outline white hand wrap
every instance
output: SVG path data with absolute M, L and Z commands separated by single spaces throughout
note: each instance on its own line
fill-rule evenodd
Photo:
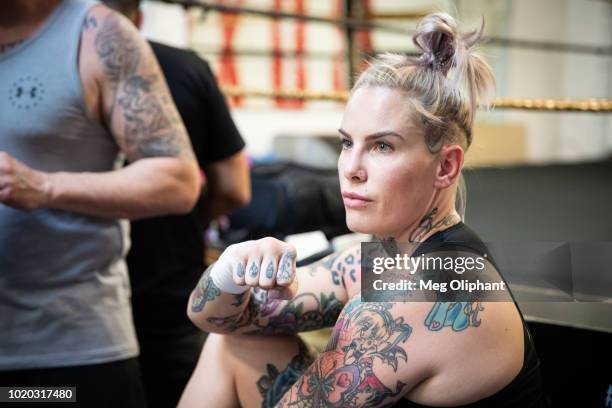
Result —
M 233 279 L 233 271 L 230 263 L 220 258 L 213 266 L 210 277 L 215 285 L 223 292 L 233 294 L 241 294 L 249 290 L 250 286 L 247 285 L 241 286 L 235 283 Z

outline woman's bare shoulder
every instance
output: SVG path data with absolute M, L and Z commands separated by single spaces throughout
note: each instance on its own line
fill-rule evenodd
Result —
M 407 316 L 413 327 L 413 340 L 415 347 L 423 353 L 416 358 L 426 358 L 433 368 L 434 375 L 411 392 L 411 398 L 417 402 L 432 404 L 445 404 L 443 389 L 456 389 L 461 391 L 453 396 L 453 404 L 466 404 L 493 394 L 509 384 L 522 368 L 524 348 L 524 329 L 518 310 L 513 302 L 436 302 L 417 305 L 406 304 L 400 313 Z M 466 383 L 465 378 L 471 379 Z

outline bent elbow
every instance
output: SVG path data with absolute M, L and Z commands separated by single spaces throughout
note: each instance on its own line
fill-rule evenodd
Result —
M 250 185 L 247 185 L 246 187 L 236 194 L 236 204 L 237 208 L 240 208 L 248 205 L 251 201 L 252 196 L 251 193 Z
M 192 311 L 190 305 L 188 305 L 187 310 L 187 316 L 190 321 L 197 327 L 201 330 L 204 331 L 208 331 L 206 326 L 204 328 L 201 322 L 202 320 L 198 313 Z
M 238 188 L 234 188 L 230 190 L 226 191 L 221 194 L 222 200 L 225 204 L 226 209 L 228 213 L 236 210 L 248 205 L 251 200 L 251 192 L 250 185 L 246 185 Z
M 238 189 L 226 195 L 225 200 L 227 204 L 228 209 L 228 213 L 235 210 L 239 209 L 249 204 L 251 200 L 251 192 L 249 187 L 245 189 Z
M 178 214 L 185 214 L 191 212 L 195 206 L 200 195 L 201 183 L 199 173 L 195 163 L 184 163 L 184 168 L 177 180 L 175 191 L 173 195 L 173 205 L 172 212 Z
M 188 308 L 187 315 L 190 321 L 199 329 L 204 332 L 210 333 L 221 334 L 231 334 L 231 331 L 225 330 L 224 329 L 211 324 L 207 320 L 206 316 L 205 316 L 200 312 L 193 312 L 189 306 Z
M 197 327 L 201 330 L 207 332 L 215 332 L 210 330 L 211 329 L 207 323 L 206 318 L 202 312 L 197 312 L 192 309 L 191 304 L 191 297 L 187 307 L 187 316 L 190 321 Z
M 181 197 L 178 197 L 175 204 L 174 212 L 177 214 L 186 214 L 190 213 L 193 209 L 197 201 L 199 194 L 199 188 L 195 194 L 190 191 L 186 191 L 182 193 Z

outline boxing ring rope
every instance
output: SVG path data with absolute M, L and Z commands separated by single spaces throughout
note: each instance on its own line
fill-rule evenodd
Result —
M 612 99 L 599 99 L 595 98 L 573 99 L 569 98 L 557 99 L 534 99 L 512 98 L 496 98 L 494 104 L 496 109 L 510 109 L 540 111 L 592 112 L 601 113 L 608 113 L 612 112 Z M 264 98 L 328 101 L 344 102 L 348 99 L 349 91 L 321 91 L 293 90 L 285 89 L 279 90 L 249 89 L 233 86 L 223 86 L 221 90 L 229 97 Z
M 310 22 L 335 25 L 354 30 L 376 30 L 404 35 L 414 35 L 414 29 L 408 29 L 388 24 L 382 24 L 366 19 L 344 18 L 333 18 L 304 14 L 245 7 L 230 6 L 223 4 L 197 0 L 157 0 L 171 4 L 176 4 L 186 7 L 197 7 L 202 9 L 206 12 L 211 11 L 229 14 L 245 14 L 267 18 L 278 19 L 290 19 L 305 22 Z M 485 36 L 483 45 L 492 45 L 537 50 L 547 52 L 561 52 L 587 54 L 602 56 L 612 56 L 612 46 L 602 45 L 593 45 L 521 39 Z M 415 13 L 411 18 L 419 15 Z M 382 15 L 383 19 L 388 16 Z

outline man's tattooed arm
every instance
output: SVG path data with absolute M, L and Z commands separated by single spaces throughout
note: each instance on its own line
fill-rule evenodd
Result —
M 84 30 L 92 31 L 93 43 L 99 63 L 103 72 L 102 91 L 104 111 L 104 120 L 124 152 L 130 161 L 148 157 L 182 157 L 193 159 L 193 154 L 185 128 L 177 112 L 158 64 L 149 46 L 127 20 L 111 12 L 100 18 L 89 16 L 85 19 Z
M 172 101 L 159 67 L 149 46 L 127 19 L 101 5 L 93 5 L 82 23 L 78 65 L 87 118 L 97 122 L 108 130 L 110 139 L 116 143 L 116 151 L 122 151 L 132 164 L 117 170 L 112 170 L 112 162 L 108 163 L 107 171 L 40 173 L 40 206 L 107 218 L 124 218 L 133 219 L 168 214 L 190 212 L 199 196 L 201 180 L 186 132 Z
M 331 406 L 354 407 L 372 407 L 389 406 L 401 398 L 415 385 L 426 378 L 426 371 L 410 360 L 412 328 L 398 312 L 396 306 L 392 303 L 361 302 L 360 296 L 355 296 L 344 308 L 338 320 L 326 349 L 283 397 L 277 406 L 286 407 L 326 407 Z
M 292 299 L 285 300 L 276 298 L 269 298 L 266 290 L 256 288 L 239 295 L 223 294 L 214 284 L 206 271 L 192 294 L 189 313 L 192 318 L 204 330 L 212 332 L 246 334 L 274 335 L 289 334 L 333 326 L 344 304 L 348 298 L 345 281 L 358 280 L 356 266 L 360 260 L 354 249 L 337 255 L 333 254 L 317 263 L 297 269 L 298 290 Z M 240 273 L 246 274 L 251 273 L 252 265 L 246 271 L 240 262 L 237 266 L 242 268 Z

